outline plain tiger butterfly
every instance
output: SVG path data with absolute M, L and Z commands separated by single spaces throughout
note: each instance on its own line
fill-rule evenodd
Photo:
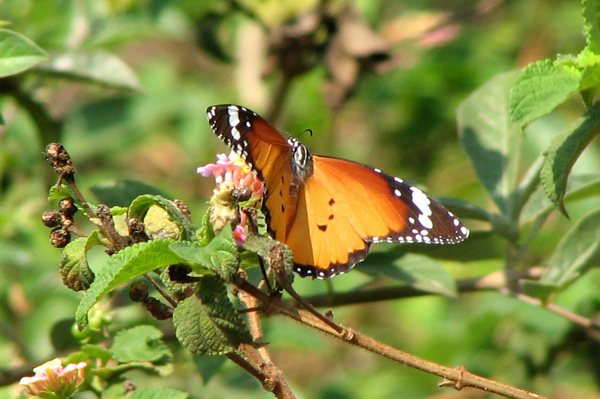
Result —
M 385 242 L 443 244 L 455 244 L 467 238 L 469 231 L 454 215 L 417 188 L 381 171 L 362 164 L 334 157 L 311 155 L 305 146 L 296 139 L 283 134 L 251 110 L 235 105 L 218 105 L 207 108 L 207 116 L 212 129 L 232 150 L 242 157 L 265 187 L 262 209 L 270 236 L 288 245 L 294 255 L 294 269 L 300 276 L 324 279 L 346 272 L 366 257 L 371 243 Z

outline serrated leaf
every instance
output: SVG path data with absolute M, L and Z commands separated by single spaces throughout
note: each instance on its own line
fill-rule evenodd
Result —
M 216 235 L 213 228 L 210 222 L 210 218 L 211 210 L 209 207 L 205 213 L 202 219 L 202 224 L 197 234 L 198 238 L 199 238 L 198 245 L 203 246 L 207 245 Z
M 583 217 L 572 227 L 558 244 L 552 257 L 549 262 L 546 272 L 540 279 L 540 283 L 547 284 L 555 284 L 562 288 L 569 284 L 582 275 L 592 267 L 600 266 L 600 208 L 589 213 Z
M 113 88 L 132 90 L 139 90 L 139 83 L 135 74 L 131 68 L 119 57 L 104 51 L 90 51 L 86 52 L 72 52 L 55 55 L 50 61 L 40 64 L 36 69 L 45 73 L 60 76 L 64 78 L 89 82 Z
M 188 393 L 179 390 L 168 388 L 143 388 L 134 390 L 128 397 L 128 399 L 188 399 L 189 395 Z
M 240 263 L 240 256 L 229 224 L 214 238 L 204 247 L 185 242 L 175 242 L 171 244 L 171 249 L 176 253 L 195 271 L 199 273 L 204 273 L 207 269 L 212 270 L 228 282 L 237 271 Z
M 87 251 L 94 246 L 100 244 L 100 239 L 96 230 L 88 237 L 82 237 L 71 242 L 63 249 L 62 258 L 59 266 L 62 279 L 64 284 L 69 288 L 75 291 L 87 290 L 94 280 L 94 274 L 90 268 L 87 259 Z
M 0 29 L 0 77 L 4 77 L 18 73 L 28 69 L 42 61 L 48 58 L 48 54 L 44 51 L 32 41 L 24 36 L 15 32 L 5 29 Z
M 568 217 L 564 204 L 564 198 L 566 191 L 567 181 L 573 165 L 583 151 L 589 144 L 600 132 L 598 125 L 600 121 L 600 101 L 588 109 L 575 125 L 555 138 L 545 153 L 545 160 L 540 175 L 542 185 L 547 196 L 550 200 L 564 215 Z
M 133 180 L 123 179 L 119 180 L 110 181 L 102 184 L 91 187 L 90 190 L 98 200 L 99 203 L 105 204 L 111 207 L 119 205 L 117 206 L 127 207 L 139 196 L 147 194 L 155 196 L 158 195 L 164 197 L 168 196 L 160 190 L 145 183 Z
M 582 80 L 582 71 L 573 65 L 548 59 L 530 64 L 518 76 L 510 93 L 510 113 L 512 120 L 518 129 L 522 130 L 530 123 L 540 117 L 549 113 L 560 104 L 569 96 L 577 92 Z
M 136 198 L 131 204 L 129 208 L 129 216 L 145 222 L 144 220 L 150 208 L 155 205 L 161 207 L 167 212 L 169 220 L 170 220 L 180 227 L 182 236 L 181 239 L 193 241 L 197 240 L 196 231 L 193 225 L 170 200 L 158 195 L 143 195 Z
M 111 353 L 116 360 L 122 363 L 137 362 L 150 362 L 155 363 L 169 361 L 172 357 L 172 353 L 162 340 L 163 335 L 161 331 L 152 326 L 146 325 L 141 325 L 126 330 L 122 330 L 117 333 L 115 337 L 114 342 L 110 349 Z
M 584 32 L 588 46 L 595 54 L 600 54 L 600 4 L 594 0 L 582 0 L 584 23 Z
M 176 335 L 180 342 L 191 352 L 198 355 L 218 355 L 225 354 L 235 351 L 241 343 L 248 343 L 252 341 L 245 319 L 235 308 L 228 297 L 226 287 L 222 281 L 211 275 L 202 277 L 200 281 L 196 286 L 196 294 L 179 302 L 173 315 L 173 322 L 176 328 Z
M 520 150 L 521 139 L 515 130 L 509 116 L 509 92 L 515 77 L 516 72 L 498 75 L 473 93 L 459 105 L 457 112 L 457 119 L 461 144 L 469 157 L 480 180 L 492 197 L 503 214 L 507 215 L 510 210 L 509 201 L 516 185 L 518 154 Z
M 380 275 L 397 280 L 422 291 L 445 295 L 451 297 L 456 297 L 457 292 L 455 282 L 448 272 L 438 263 L 430 258 L 420 255 L 410 254 L 400 257 L 396 255 L 387 253 L 373 253 L 363 262 L 359 265 L 359 269 L 364 272 L 371 275 Z
M 286 283 L 291 283 L 294 278 L 293 267 L 293 254 L 288 246 L 267 236 L 257 235 L 250 235 L 243 244 L 243 248 L 248 251 L 258 254 L 263 260 L 266 267 L 274 269 L 275 279 L 280 279 L 285 278 Z
M 132 279 L 156 269 L 181 262 L 180 257 L 170 250 L 169 245 L 173 242 L 170 240 L 153 240 L 146 242 L 140 243 L 124 249 L 111 257 L 104 268 L 98 272 L 94 281 L 79 305 L 76 314 L 77 325 L 80 330 L 84 328 L 88 323 L 87 314 L 91 307 L 100 299 L 120 285 Z
M 587 174 L 585 175 L 573 175 L 569 177 L 566 193 L 564 199 L 565 204 L 593 197 L 600 196 L 600 174 Z M 521 220 L 522 223 L 527 223 L 550 211 L 555 208 L 551 201 L 550 201 L 541 186 L 531 197 L 523 209 Z

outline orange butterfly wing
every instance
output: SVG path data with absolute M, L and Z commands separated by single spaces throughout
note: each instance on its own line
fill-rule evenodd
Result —
M 457 218 L 417 188 L 409 185 L 399 179 L 367 166 L 338 158 L 311 155 L 302 144 L 293 138 L 287 139 L 264 119 L 251 111 L 235 105 L 210 106 L 207 112 L 209 122 L 214 131 L 231 148 L 243 158 L 263 183 L 266 189 L 263 210 L 271 236 L 287 244 L 294 253 L 295 270 L 302 276 L 328 278 L 347 271 L 366 257 L 371 242 L 416 242 L 442 244 L 460 242 L 468 236 L 468 230 Z
M 391 242 L 447 244 L 460 242 L 468 235 L 468 231 L 457 218 L 432 199 L 426 196 L 421 190 L 385 173 L 361 164 L 337 158 L 313 156 L 313 174 L 306 180 L 298 198 L 297 212 L 294 224 L 285 241 L 294 252 L 297 273 L 325 279 L 347 271 L 366 257 L 371 242 Z
M 295 194 L 290 189 L 292 181 L 292 148 L 283 135 L 270 125 L 261 117 L 249 110 L 233 105 L 220 105 L 207 108 L 207 113 L 210 125 L 217 135 L 233 150 L 244 159 L 265 186 L 265 198 L 263 202 L 263 210 L 265 214 L 271 235 L 278 240 L 284 242 L 288 225 L 292 224 L 297 200 Z

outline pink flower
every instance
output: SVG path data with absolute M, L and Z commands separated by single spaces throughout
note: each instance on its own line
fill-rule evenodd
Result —
M 84 362 L 67 364 L 69 365 L 63 367 L 60 359 L 56 358 L 33 369 L 35 376 L 31 377 L 23 377 L 18 384 L 26 386 L 29 394 L 35 396 L 46 399 L 61 399 L 71 397 L 77 389 L 82 383 L 85 377 L 85 367 L 88 365 Z
M 226 181 L 231 182 L 237 188 L 249 188 L 253 191 L 251 198 L 261 199 L 264 193 L 264 188 L 262 184 L 241 157 L 232 151 L 229 155 L 223 154 L 217 154 L 217 162 L 214 164 L 208 164 L 205 166 L 197 168 L 197 172 L 203 176 L 208 177 L 214 174 L 217 185 Z
M 215 231 L 219 231 L 228 223 L 236 224 L 234 235 L 238 244 L 243 243 L 247 237 L 245 230 L 247 219 L 245 212 L 239 212 L 239 206 L 258 208 L 264 194 L 264 186 L 241 157 L 232 151 L 229 156 L 222 154 L 217 154 L 217 163 L 197 168 L 197 172 L 205 177 L 215 176 L 217 186 L 211 199 L 211 222 Z

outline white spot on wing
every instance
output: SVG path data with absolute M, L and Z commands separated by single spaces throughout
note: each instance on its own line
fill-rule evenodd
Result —
M 418 217 L 419 221 L 423 227 L 429 229 L 433 228 L 433 224 L 429 216 L 433 215 L 430 206 L 430 199 L 419 189 L 415 187 L 411 187 L 412 195 L 412 201 L 417 207 L 421 213 Z

